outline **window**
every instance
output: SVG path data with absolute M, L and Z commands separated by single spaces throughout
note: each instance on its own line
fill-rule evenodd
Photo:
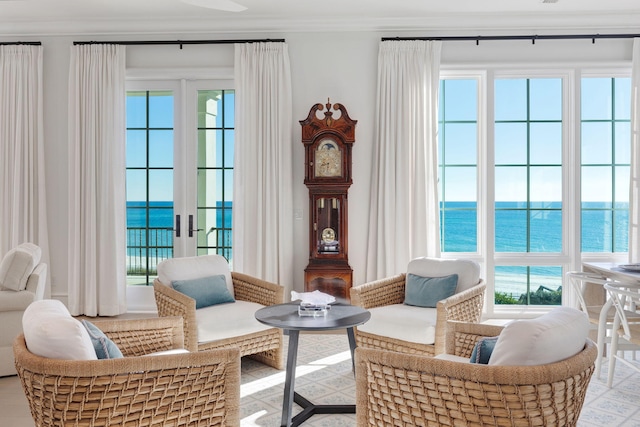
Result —
M 477 252 L 477 154 L 478 118 L 477 105 L 478 82 L 474 79 L 453 79 L 440 81 L 439 135 L 439 182 L 441 246 L 443 252 Z
M 581 184 L 582 240 L 582 252 L 628 252 L 628 220 L 630 157 L 630 78 L 582 78 L 581 126 L 582 180 Z
M 630 79 L 605 73 L 587 73 L 577 70 L 543 71 L 515 71 L 487 69 L 477 71 L 443 72 L 440 89 L 439 130 L 439 178 L 442 256 L 475 258 L 484 265 L 484 273 L 494 298 L 487 299 L 487 311 L 493 316 L 514 306 L 539 307 L 562 304 L 564 272 L 581 267 L 583 253 L 599 253 L 600 259 L 614 261 L 617 252 L 627 252 L 630 119 Z M 574 126 L 567 117 L 577 117 L 581 126 Z

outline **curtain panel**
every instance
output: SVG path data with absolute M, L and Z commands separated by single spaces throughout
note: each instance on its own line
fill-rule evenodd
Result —
M 248 274 L 283 285 L 290 292 L 293 281 L 293 237 L 291 224 L 293 220 L 292 169 L 292 100 L 291 79 L 288 46 L 284 43 L 261 43 L 235 44 L 235 61 L 236 121 L 233 201 L 233 270 Z
M 125 106 L 126 102 L 125 79 L 125 47 L 117 45 L 96 45 L 73 45 L 71 52 L 69 83 L 69 240 L 68 252 L 69 308 L 73 315 L 110 316 L 126 313 L 126 253 L 125 132 Z
M 405 272 L 408 262 L 415 257 L 428 256 L 436 257 L 440 255 L 439 216 L 437 181 L 437 116 L 441 41 L 384 41 L 380 43 L 378 62 L 377 114 L 371 182 L 370 211 L 365 282 Z
M 631 91 L 631 130 L 630 187 L 629 210 L 629 234 L 628 243 L 629 263 L 635 263 L 640 262 L 640 206 L 637 205 L 640 200 L 640 38 L 634 38 L 633 43 L 632 66 Z
M 42 262 L 49 264 L 49 258 L 44 156 L 43 119 L 43 46 L 13 45 L 0 46 L 0 258 L 7 252 L 22 243 L 29 242 L 36 244 L 42 249 Z M 46 285 L 45 297 L 50 297 L 50 286 Z

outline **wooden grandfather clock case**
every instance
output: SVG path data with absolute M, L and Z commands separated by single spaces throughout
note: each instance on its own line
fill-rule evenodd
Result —
M 308 117 L 300 122 L 302 129 L 302 142 L 305 147 L 305 183 L 309 191 L 310 214 L 309 235 L 309 263 L 305 270 L 305 292 L 317 290 L 332 295 L 339 301 L 348 302 L 353 273 L 348 261 L 348 190 L 352 183 L 352 146 L 355 141 L 355 126 L 357 121 L 350 118 L 345 107 L 341 104 L 332 105 L 328 100 L 325 106 L 319 103 L 311 107 Z M 340 112 L 338 118 L 333 117 L 334 111 Z M 324 117 L 317 117 L 324 111 Z

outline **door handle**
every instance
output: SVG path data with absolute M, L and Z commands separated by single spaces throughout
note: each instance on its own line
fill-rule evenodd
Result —
M 196 231 L 202 231 L 202 229 L 194 229 L 193 226 L 193 215 L 189 215 L 189 237 L 193 237 L 193 232 Z
M 180 218 L 181 218 L 179 214 L 177 214 L 176 217 L 176 227 L 174 230 L 176 234 L 176 237 L 180 237 L 181 235 L 181 223 Z

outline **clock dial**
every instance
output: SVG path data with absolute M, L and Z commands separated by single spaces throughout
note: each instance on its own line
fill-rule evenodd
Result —
M 335 141 L 327 139 L 320 142 L 315 152 L 315 177 L 340 177 L 342 174 L 342 152 Z

